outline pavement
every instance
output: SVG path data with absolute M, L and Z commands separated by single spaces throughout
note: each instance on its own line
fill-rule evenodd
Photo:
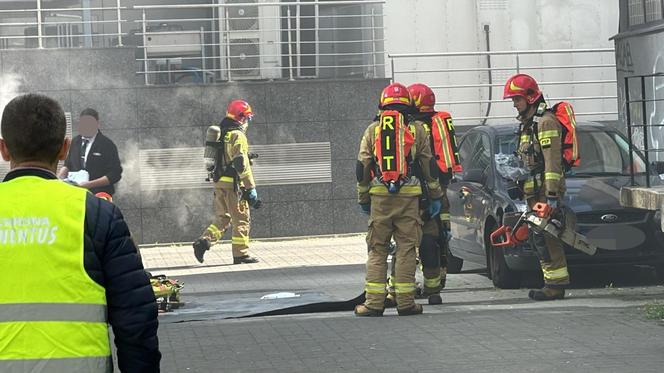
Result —
M 664 301 L 664 288 L 648 267 L 586 269 L 572 272 L 573 287 L 564 301 L 536 303 L 526 299 L 527 290 L 496 290 L 481 267 L 466 262 L 462 274 L 449 275 L 441 306 L 425 306 L 425 315 L 400 318 L 393 309 L 388 309 L 383 318 L 356 318 L 350 310 L 262 317 L 246 317 L 263 311 L 316 302 L 349 300 L 362 293 L 366 250 L 363 235 L 340 236 L 251 242 L 251 253 L 262 261 L 256 264 L 233 265 L 229 243 L 216 244 L 206 255 L 204 264 L 197 264 L 190 245 L 172 245 L 141 248 L 145 267 L 154 274 L 163 273 L 185 282 L 183 300 L 187 303 L 183 309 L 160 316 L 160 345 L 163 356 L 161 372 L 413 372 L 455 371 L 470 372 L 574 372 L 587 370 L 607 372 L 661 372 L 664 365 L 664 323 L 646 319 L 642 306 L 653 301 Z

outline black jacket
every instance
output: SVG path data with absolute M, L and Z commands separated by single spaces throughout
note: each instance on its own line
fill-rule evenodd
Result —
M 119 369 L 122 373 L 133 372 L 139 373 L 158 372 L 161 356 L 158 345 L 157 331 L 158 327 L 158 312 L 154 294 L 148 276 L 144 270 L 137 248 L 119 209 L 111 203 L 87 193 L 84 232 L 84 268 L 91 278 L 106 289 L 108 320 L 115 336 Z M 5 181 L 24 176 L 37 176 L 47 179 L 56 179 L 55 174 L 39 169 L 27 168 L 12 171 L 5 176 Z
M 111 194 L 115 193 L 113 184 L 117 183 L 121 178 L 122 172 L 122 168 L 116 145 L 107 137 L 100 132 L 98 132 L 89 152 L 85 168 L 88 172 L 91 180 L 107 176 L 111 184 L 103 187 L 90 189 L 92 193 L 105 192 Z M 68 155 L 64 165 L 70 171 L 78 171 L 83 169 L 82 164 L 81 153 L 82 137 L 79 135 L 72 140 L 72 144 Z

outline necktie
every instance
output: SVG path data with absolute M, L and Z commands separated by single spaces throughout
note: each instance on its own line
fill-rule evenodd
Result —
M 86 153 L 87 147 L 89 143 L 89 140 L 85 138 L 82 138 L 81 149 L 80 153 L 81 157 L 81 167 L 84 168 L 85 168 L 86 162 Z

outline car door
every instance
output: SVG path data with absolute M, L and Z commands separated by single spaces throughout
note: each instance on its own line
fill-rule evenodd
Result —
M 457 256 L 477 262 L 483 262 L 485 258 L 484 248 L 482 244 L 483 227 L 491 197 L 492 166 L 491 143 L 489 135 L 483 132 L 476 132 L 466 136 L 460 147 L 460 158 L 464 170 L 457 183 L 451 184 L 449 195 L 451 210 L 451 219 L 453 239 L 455 240 L 454 246 L 460 250 Z

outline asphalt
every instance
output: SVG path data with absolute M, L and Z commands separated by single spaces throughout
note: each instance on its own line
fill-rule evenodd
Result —
M 162 372 L 438 372 L 569 372 L 590 371 L 613 372 L 662 372 L 664 364 L 664 323 L 646 319 L 642 306 L 653 301 L 664 301 L 664 288 L 649 267 L 612 267 L 572 271 L 573 286 L 562 301 L 537 303 L 526 299 L 527 289 L 499 290 L 493 287 L 483 268 L 467 264 L 464 273 L 449 276 L 441 306 L 425 306 L 425 314 L 402 318 L 389 308 L 382 318 L 356 318 L 351 311 L 288 314 L 277 316 L 254 316 L 261 313 L 321 302 L 345 303 L 362 292 L 364 272 L 361 256 L 348 261 L 348 255 L 335 256 L 334 260 L 312 261 L 311 256 L 322 257 L 332 247 L 366 254 L 362 236 L 298 241 L 257 243 L 254 247 L 270 247 L 272 256 L 281 251 L 298 254 L 277 265 L 227 266 L 223 264 L 191 265 L 180 260 L 160 263 L 160 272 L 175 273 L 185 284 L 183 299 L 187 304 L 181 310 L 160 316 L 160 347 L 163 354 Z M 166 247 L 165 252 L 181 250 L 184 258 L 189 252 L 187 247 Z M 226 246 L 215 248 L 224 261 Z M 159 258 L 151 248 L 142 251 Z

